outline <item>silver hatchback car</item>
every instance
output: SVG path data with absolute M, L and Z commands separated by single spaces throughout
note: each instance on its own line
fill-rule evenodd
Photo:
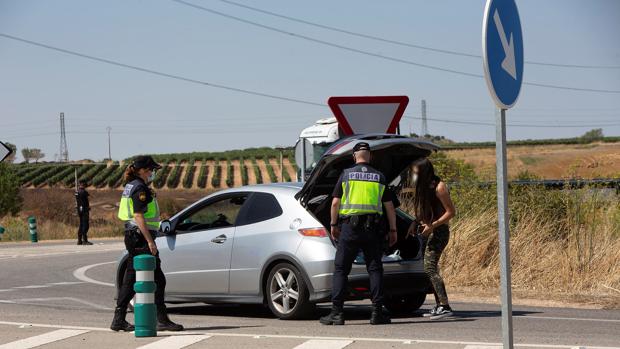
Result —
M 391 185 L 397 187 L 412 162 L 431 153 L 438 147 L 427 141 L 392 135 L 367 135 L 346 138 L 333 145 L 320 160 L 305 185 L 296 183 L 247 186 L 219 191 L 204 198 L 182 210 L 161 224 L 160 235 L 156 240 L 162 262 L 162 269 L 167 278 L 166 303 L 202 302 L 209 303 L 266 304 L 276 317 L 283 319 L 294 319 L 309 315 L 315 304 L 329 300 L 336 248 L 326 228 L 329 224 L 330 195 L 342 170 L 353 165 L 350 154 L 356 142 L 362 140 L 368 142 L 373 150 L 373 166 L 383 172 Z M 384 262 L 385 277 L 386 305 L 390 311 L 407 312 L 418 309 L 424 302 L 427 293 L 431 290 L 429 281 L 423 271 L 423 242 L 416 237 L 407 237 L 407 230 L 414 218 L 397 209 L 398 241 L 393 248 L 385 247 L 386 256 L 399 249 L 401 260 Z M 349 277 L 350 300 L 368 297 L 369 283 L 364 261 L 357 259 Z M 120 259 L 117 270 L 117 284 L 121 283 L 126 265 L 126 255 Z

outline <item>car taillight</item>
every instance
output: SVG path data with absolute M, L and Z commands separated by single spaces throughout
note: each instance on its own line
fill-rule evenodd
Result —
M 327 237 L 328 233 L 326 229 L 324 228 L 308 228 L 304 229 L 299 229 L 298 232 L 304 236 L 311 237 Z

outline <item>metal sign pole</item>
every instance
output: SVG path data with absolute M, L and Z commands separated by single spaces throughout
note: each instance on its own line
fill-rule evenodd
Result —
M 510 253 L 509 216 L 508 201 L 507 168 L 506 143 L 506 123 L 505 121 L 506 109 L 502 109 L 496 120 L 496 159 L 497 195 L 499 234 L 500 270 L 500 284 L 502 319 L 502 329 L 503 345 L 504 349 L 513 349 L 513 332 L 512 309 L 511 280 Z

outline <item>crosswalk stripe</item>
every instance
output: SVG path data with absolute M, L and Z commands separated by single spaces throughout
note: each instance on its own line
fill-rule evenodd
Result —
M 201 341 L 209 338 L 212 336 L 204 335 L 180 335 L 176 336 L 171 336 L 157 341 L 137 348 L 135 349 L 180 349 Z
M 295 347 L 294 349 L 341 349 L 353 343 L 353 341 L 347 340 L 309 340 Z
M 75 330 L 61 329 L 58 330 L 35 336 L 0 345 L 0 349 L 28 349 L 51 343 L 62 340 L 79 335 L 89 332 L 88 330 Z

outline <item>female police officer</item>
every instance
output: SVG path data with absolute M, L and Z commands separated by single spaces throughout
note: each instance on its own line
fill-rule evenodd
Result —
M 159 227 L 159 208 L 153 191 L 148 187 L 154 176 L 154 171 L 161 168 L 150 156 L 138 156 L 126 170 L 124 176 L 126 184 L 120 201 L 118 217 L 125 222 L 125 243 L 129 256 L 125 273 L 122 284 L 118 292 L 117 303 L 111 329 L 115 331 L 133 331 L 135 327 L 125 320 L 128 305 L 135 294 L 133 287 L 136 280 L 136 272 L 133 266 L 133 257 L 140 254 L 153 254 L 156 258 L 156 267 L 154 275 L 156 285 L 155 300 L 157 307 L 158 330 L 179 331 L 183 330 L 183 326 L 172 322 L 167 315 L 164 299 L 166 280 L 161 268 L 161 263 L 154 239 L 156 232 Z

